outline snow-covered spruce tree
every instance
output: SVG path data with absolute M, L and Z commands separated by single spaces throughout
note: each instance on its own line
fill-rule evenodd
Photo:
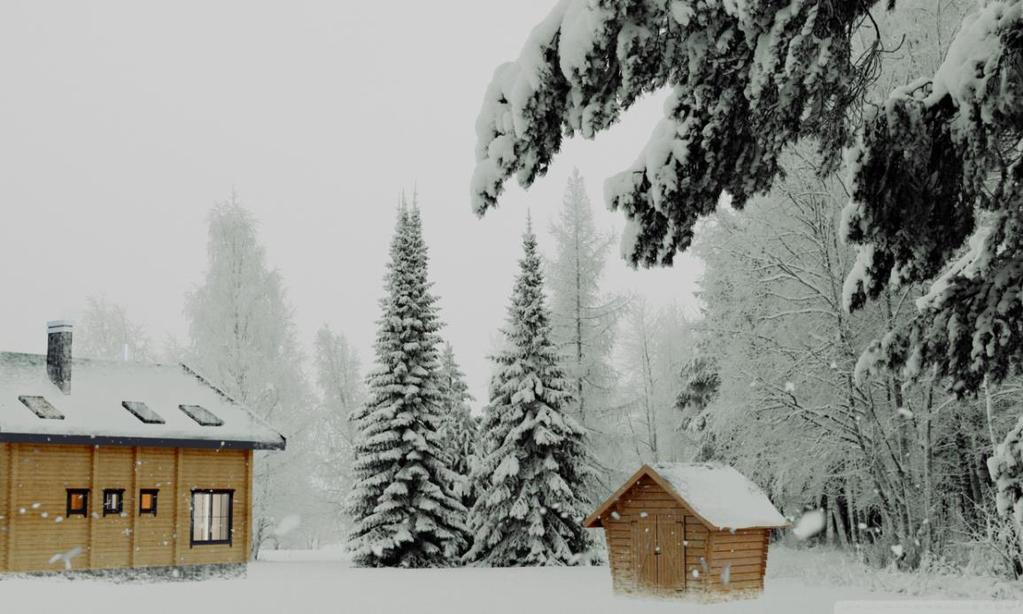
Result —
M 348 507 L 354 524 L 348 540 L 355 564 L 370 567 L 433 567 L 454 564 L 466 545 L 465 521 L 466 511 L 450 488 L 458 478 L 450 469 L 444 442 L 439 432 L 445 403 L 441 391 L 441 369 L 438 331 L 441 325 L 427 275 L 427 250 L 422 236 L 419 210 L 400 209 L 386 276 L 386 295 L 381 302 L 383 313 L 379 321 L 375 348 L 376 367 L 367 378 L 369 400 L 354 416 L 358 427 L 354 467 L 355 484 L 350 494 Z
M 578 565 L 591 540 L 580 524 L 589 506 L 582 493 L 589 492 L 593 471 L 582 428 L 567 412 L 571 398 L 550 332 L 550 315 L 545 303 L 540 259 L 531 225 L 523 237 L 524 254 L 514 286 L 502 350 L 493 357 L 495 369 L 490 386 L 490 398 L 482 420 L 480 456 L 471 475 L 479 495 L 468 519 L 475 540 L 465 559 L 489 566 Z
M 600 289 L 600 282 L 613 237 L 608 233 L 600 233 L 594 224 L 591 206 L 582 176 L 576 168 L 568 180 L 559 219 L 550 227 L 555 240 L 555 252 L 549 263 L 547 280 L 551 291 L 552 337 L 563 358 L 573 395 L 572 408 L 583 427 L 601 430 L 600 419 L 606 411 L 609 397 L 614 387 L 614 372 L 610 357 L 614 344 L 616 326 L 623 309 L 624 299 L 603 294 Z
M 449 466 L 458 479 L 451 485 L 453 492 L 457 494 L 465 508 L 470 509 L 475 500 L 475 492 L 469 479 L 471 466 L 476 453 L 479 431 L 477 419 L 472 416 L 469 404 L 472 398 L 464 378 L 464 374 L 455 359 L 453 348 L 449 343 L 445 343 L 441 360 L 441 388 L 444 410 L 440 434 L 447 450 Z
M 709 419 L 707 412 L 712 401 L 718 396 L 721 385 L 721 379 L 716 362 L 713 357 L 709 357 L 703 353 L 697 353 L 680 367 L 679 382 L 680 388 L 674 405 L 681 416 L 679 430 L 698 438 L 699 447 L 694 460 L 711 460 L 714 456 L 714 432 L 707 428 Z

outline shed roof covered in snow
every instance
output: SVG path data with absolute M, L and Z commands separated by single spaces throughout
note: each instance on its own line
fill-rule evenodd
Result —
M 601 527 L 601 520 L 615 502 L 625 494 L 643 475 L 647 475 L 663 489 L 689 508 L 705 523 L 714 529 L 778 528 L 788 526 L 787 522 L 759 487 L 732 467 L 716 462 L 698 463 L 660 463 L 652 465 L 645 465 L 591 515 L 584 523 L 587 527 Z
M 70 393 L 64 393 L 47 375 L 47 358 L 44 354 L 0 353 L 0 442 L 20 442 L 212 448 L 284 449 L 285 438 L 185 365 L 143 364 L 74 358 L 71 362 L 74 377 Z

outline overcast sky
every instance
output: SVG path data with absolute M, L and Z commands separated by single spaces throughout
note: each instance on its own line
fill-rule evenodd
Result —
M 478 220 L 468 206 L 476 113 L 495 66 L 516 57 L 531 28 L 548 12 L 555 0 L 476 0 L 433 2 L 50 2 L 5 0 L 0 11 L 0 350 L 44 352 L 46 319 L 78 317 L 88 295 L 101 295 L 123 306 L 160 343 L 168 335 L 184 337 L 183 295 L 201 281 L 205 265 L 206 215 L 213 202 L 226 198 L 234 185 L 258 221 L 269 264 L 282 272 L 305 347 L 323 322 L 345 333 L 369 362 L 397 194 L 417 185 L 445 329 L 479 402 L 485 398 L 489 367 L 485 358 L 504 319 L 527 209 L 532 209 L 544 251 L 552 251 L 546 226 L 556 215 L 567 176 L 573 167 L 581 169 L 602 227 L 620 230 L 622 217 L 603 208 L 602 180 L 633 162 L 660 114 L 662 95 L 642 101 L 616 128 L 592 141 L 571 140 L 550 169 L 527 193 L 512 185 L 497 210 Z M 672 270 L 631 271 L 615 255 L 607 273 L 607 290 L 635 290 L 659 305 L 675 301 L 694 312 L 698 262 L 683 256 Z

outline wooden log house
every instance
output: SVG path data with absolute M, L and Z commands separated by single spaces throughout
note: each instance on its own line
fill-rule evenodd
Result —
M 0 571 L 15 572 L 243 564 L 248 560 L 252 536 L 253 450 L 283 450 L 286 440 L 188 367 L 71 359 L 71 325 L 65 322 L 50 322 L 47 355 L 0 353 Z
M 770 530 L 789 526 L 760 488 L 729 466 L 717 463 L 663 463 L 641 468 L 583 522 L 587 528 L 604 528 L 613 585 L 616 592 L 663 596 L 677 596 L 696 593 L 707 595 L 755 593 L 763 589 Z

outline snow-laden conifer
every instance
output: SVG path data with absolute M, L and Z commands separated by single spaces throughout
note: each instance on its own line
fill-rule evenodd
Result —
M 551 335 L 550 316 L 543 294 L 543 281 L 535 234 L 530 226 L 523 238 L 524 254 L 514 286 L 504 337 L 504 348 L 493 357 L 496 369 L 490 385 L 490 397 L 481 426 L 480 458 L 473 468 L 473 480 L 479 495 L 468 519 L 475 541 L 466 559 L 493 566 L 576 565 L 591 543 L 581 524 L 589 503 L 583 499 L 592 475 L 592 464 L 586 446 L 583 430 L 567 412 L 571 398 Z
M 478 438 L 478 420 L 472 416 L 469 404 L 472 398 L 465 380 L 465 376 L 455 359 L 453 347 L 445 342 L 441 360 L 441 391 L 444 402 L 444 411 L 440 431 L 448 456 L 450 467 L 458 479 L 451 485 L 453 490 L 468 509 L 476 499 L 469 479 L 471 464 L 475 455 Z
M 390 253 L 382 310 L 375 347 L 376 367 L 368 377 L 369 401 L 354 415 L 358 429 L 354 464 L 355 484 L 349 498 L 349 509 L 353 516 L 353 528 L 348 540 L 355 564 L 363 566 L 431 567 L 451 564 L 465 548 L 465 509 L 450 488 L 456 478 L 449 466 L 443 440 L 439 433 L 444 400 L 440 391 L 439 330 L 441 325 L 427 275 L 427 250 L 422 236 L 419 210 L 401 208 Z

